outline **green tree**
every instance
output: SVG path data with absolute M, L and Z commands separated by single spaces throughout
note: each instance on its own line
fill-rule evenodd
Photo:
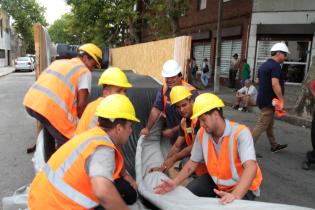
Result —
M 45 8 L 41 6 L 34 0 L 0 0 L 0 7 L 6 11 L 12 17 L 14 21 L 13 26 L 16 32 L 22 37 L 24 50 L 28 53 L 34 53 L 34 47 L 33 28 L 33 24 L 38 22 L 47 27 L 47 23 L 44 17 Z
M 131 43 L 140 41 L 134 26 L 138 18 L 138 12 L 134 10 L 134 6 L 137 1 L 135 0 L 114 0 L 110 1 L 88 0 L 65 0 L 71 6 L 74 17 L 74 29 L 76 30 L 76 34 L 81 42 L 93 42 L 100 45 L 120 45 L 129 39 Z
M 140 43 L 142 35 L 150 37 L 154 39 L 159 39 L 180 35 L 179 18 L 187 8 L 188 0 L 102 0 L 66 0 L 66 3 L 72 7 L 71 14 L 63 17 L 52 25 L 49 30 L 54 41 L 76 44 L 80 44 L 88 42 L 93 42 L 101 46 L 119 46 L 136 43 Z
M 53 24 L 49 26 L 48 31 L 50 35 L 51 39 L 54 43 L 77 44 L 78 44 L 79 41 L 76 34 L 73 32 L 75 31 L 73 27 L 74 23 L 74 18 L 73 14 L 69 13 L 68 14 L 64 14 L 61 18 L 57 19 Z

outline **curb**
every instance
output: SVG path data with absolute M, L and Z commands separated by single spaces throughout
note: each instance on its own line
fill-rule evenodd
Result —
M 3 72 L 1 72 L 1 67 L 0 70 L 0 77 L 2 77 L 12 73 L 12 71 L 13 73 L 15 69 L 13 68 Z

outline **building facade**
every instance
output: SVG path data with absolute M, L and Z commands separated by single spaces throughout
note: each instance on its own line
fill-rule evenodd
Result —
M 315 54 L 315 33 L 315 0 L 279 0 L 275 1 L 271 0 L 253 0 L 253 5 L 248 50 L 248 61 L 251 67 L 253 74 L 252 73 L 253 78 L 256 78 L 259 67 L 270 55 L 270 49 L 273 44 L 277 42 L 285 42 L 288 46 L 291 53 L 288 56 L 288 60 L 283 64 L 283 69 L 286 73 L 287 80 L 286 85 L 297 85 L 301 83 L 308 71 L 309 67 L 312 62 L 312 58 Z
M 198 68 L 201 68 L 202 59 L 207 58 L 212 68 L 214 70 L 215 60 L 216 36 L 218 9 L 218 0 L 190 0 L 188 8 L 184 16 L 180 17 L 180 22 L 181 34 L 186 35 L 192 35 L 192 55 L 196 60 Z M 252 7 L 252 0 L 224 0 L 223 3 L 222 37 L 220 71 L 221 78 L 228 78 L 229 73 L 230 61 L 233 55 L 237 53 L 240 59 L 246 58 L 247 52 L 249 30 Z
M 4 10 L 0 9 L 0 67 L 8 66 L 11 65 L 11 56 L 10 37 L 10 18 Z

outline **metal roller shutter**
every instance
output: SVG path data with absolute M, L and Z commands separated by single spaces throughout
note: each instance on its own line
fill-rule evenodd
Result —
M 228 78 L 229 76 L 230 61 L 233 55 L 236 53 L 240 56 L 239 57 L 240 59 L 242 42 L 241 38 L 236 40 L 226 40 L 222 41 L 221 46 L 221 60 L 220 73 L 220 77 L 223 77 Z
M 202 43 L 194 43 L 193 46 L 193 56 L 195 57 L 196 61 L 196 65 L 198 66 L 198 70 L 202 69 L 201 68 L 201 65 L 204 58 L 207 58 L 209 62 L 210 58 L 211 48 L 211 46 L 210 42 L 204 42 Z

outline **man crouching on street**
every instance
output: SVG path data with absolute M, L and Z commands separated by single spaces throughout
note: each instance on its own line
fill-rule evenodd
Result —
M 29 210 L 42 209 L 48 210 L 59 209 L 104 209 L 108 210 L 115 209 L 128 209 L 128 205 L 133 204 L 137 198 L 136 185 L 133 183 L 129 183 L 122 173 L 124 162 L 123 157 L 117 148 L 127 142 L 128 138 L 132 131 L 132 121 L 139 122 L 135 115 L 135 111 L 133 106 L 129 99 L 125 96 L 120 94 L 114 94 L 105 98 L 97 108 L 96 113 L 98 117 L 99 125 L 75 137 L 67 142 L 51 157 L 47 163 L 34 179 L 30 187 L 28 204 Z
M 246 126 L 224 119 L 222 109 L 224 106 L 222 100 L 215 95 L 208 93 L 204 93 L 197 97 L 193 106 L 193 115 L 191 119 L 199 118 L 201 127 L 196 136 L 193 146 L 190 159 L 175 179 L 162 180 L 162 183 L 155 188 L 155 193 L 160 194 L 164 194 L 173 190 L 184 180 L 192 174 L 196 169 L 199 163 L 204 161 L 207 167 L 208 173 L 195 179 L 187 185 L 187 188 L 197 196 L 206 197 L 220 197 L 220 203 L 225 204 L 229 203 L 237 199 L 241 199 L 254 200 L 259 194 L 259 189 L 262 179 L 262 175 L 257 163 L 256 158 L 253 140 L 249 130 Z

